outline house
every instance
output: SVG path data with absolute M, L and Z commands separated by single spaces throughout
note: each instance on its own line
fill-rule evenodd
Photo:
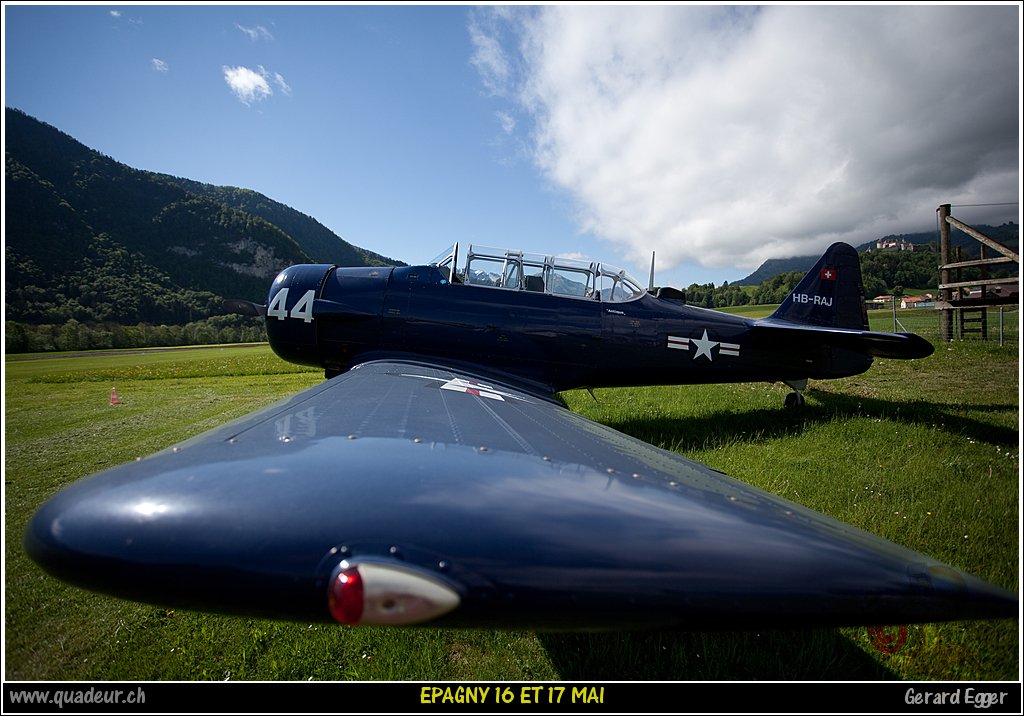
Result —
M 935 306 L 934 296 L 930 293 L 919 296 L 903 297 L 899 306 L 903 309 L 916 308 L 934 308 Z
M 999 285 L 987 287 L 984 298 L 998 298 L 1011 300 L 1019 300 L 1019 284 L 1017 285 Z M 981 288 L 975 287 L 958 289 L 960 299 L 972 299 L 976 300 L 982 298 Z
M 1002 298 L 1006 298 L 1019 300 L 1019 283 L 1012 285 L 997 285 L 990 290 L 990 295 Z

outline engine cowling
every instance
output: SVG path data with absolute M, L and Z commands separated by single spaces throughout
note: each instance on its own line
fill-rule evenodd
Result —
M 314 307 L 322 292 L 324 283 L 336 267 L 328 264 L 305 264 L 292 266 L 280 272 L 271 285 L 268 295 L 266 313 L 266 327 L 269 343 L 276 354 L 284 360 L 309 366 L 323 366 L 323 358 L 319 350 Z
M 392 269 L 388 267 L 341 268 L 327 264 L 305 264 L 288 267 L 277 276 L 270 289 L 265 313 L 267 334 L 272 349 L 282 359 L 299 364 L 323 367 L 329 376 L 347 370 L 355 358 L 369 350 L 382 347 L 379 323 Z

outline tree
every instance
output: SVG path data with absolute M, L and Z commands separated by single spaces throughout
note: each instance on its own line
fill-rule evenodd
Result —
M 72 317 L 65 323 L 61 329 L 57 347 L 62 350 L 69 351 L 78 350 L 83 347 L 81 342 L 80 329 L 80 323 Z

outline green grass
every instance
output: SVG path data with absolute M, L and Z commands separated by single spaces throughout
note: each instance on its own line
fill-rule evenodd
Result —
M 754 305 L 734 306 L 725 308 L 717 309 L 721 311 L 749 318 L 763 318 L 769 316 L 779 307 L 778 304 L 752 304 Z
M 44 575 L 21 551 L 21 533 L 31 513 L 61 487 L 81 477 L 162 448 L 320 382 L 322 373 L 281 362 L 264 346 L 62 357 L 16 356 L 6 359 L 5 490 L 5 678 L 40 680 L 308 680 L 619 680 L 1018 679 L 1018 624 L 1013 620 L 910 626 L 905 646 L 892 655 L 875 649 L 866 629 L 778 631 L 574 634 L 464 630 L 348 628 L 217 616 L 122 601 L 73 588 Z M 1018 587 L 1019 406 L 1017 349 L 988 342 L 941 344 L 933 357 L 916 362 L 878 361 L 867 374 L 839 381 L 811 383 L 803 411 L 783 411 L 784 387 L 758 384 L 598 390 L 596 402 L 582 390 L 563 395 L 577 412 L 664 447 L 678 450 L 742 479 L 947 562 L 1015 591 Z M 124 404 L 109 406 L 110 387 L 116 386 Z

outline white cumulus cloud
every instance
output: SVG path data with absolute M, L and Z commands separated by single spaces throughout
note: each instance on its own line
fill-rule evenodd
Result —
M 151 58 L 151 66 L 155 71 L 164 73 L 169 71 L 169 66 L 165 61 L 155 58 Z
M 223 70 L 224 78 L 230 89 L 242 103 L 248 105 L 266 98 L 273 94 L 264 72 L 258 72 L 243 66 L 233 67 L 224 66 Z
M 240 101 L 248 106 L 255 102 L 263 100 L 275 94 L 271 86 L 272 81 L 284 95 L 288 96 L 292 95 L 292 89 L 281 73 L 277 72 L 272 73 L 261 65 L 254 70 L 243 66 L 233 67 L 226 66 L 222 67 L 225 80 L 231 90 Z
M 686 262 L 753 269 L 766 258 L 816 254 L 835 239 L 858 244 L 886 234 L 930 228 L 938 204 L 1013 201 L 1019 194 L 1019 9 L 1012 6 L 563 6 L 482 10 L 471 16 L 469 32 L 482 85 L 494 98 L 511 103 L 520 122 L 502 122 L 506 130 L 529 131 L 533 160 L 549 180 L 576 199 L 580 227 L 614 243 L 639 264 L 654 248 L 666 269 Z

